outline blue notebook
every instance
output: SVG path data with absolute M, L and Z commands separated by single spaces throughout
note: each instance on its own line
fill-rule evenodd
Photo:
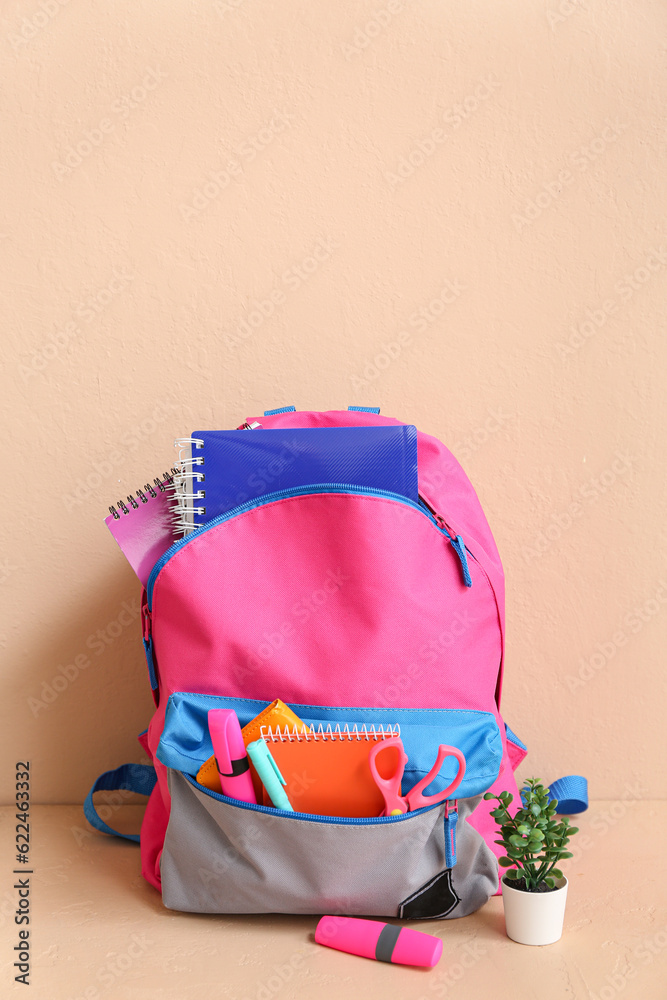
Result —
M 417 447 L 417 429 L 410 425 L 367 426 L 203 431 L 195 431 L 191 437 L 204 443 L 199 447 L 192 445 L 192 459 L 204 460 L 192 466 L 193 477 L 187 516 L 182 518 L 181 528 L 186 533 L 241 504 L 276 491 L 309 485 L 327 483 L 371 487 L 399 494 L 416 502 L 418 498 Z M 203 475 L 203 480 L 197 481 L 196 475 Z

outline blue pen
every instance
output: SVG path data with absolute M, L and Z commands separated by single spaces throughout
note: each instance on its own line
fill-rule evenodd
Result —
M 292 812 L 294 810 L 283 787 L 286 783 L 275 762 L 264 739 L 259 739 L 247 745 L 246 750 L 274 806 L 279 809 Z

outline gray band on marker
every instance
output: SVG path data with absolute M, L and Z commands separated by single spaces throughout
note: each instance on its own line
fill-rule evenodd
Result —
M 383 928 L 376 943 L 375 958 L 380 961 L 391 962 L 394 949 L 402 928 L 394 925 L 386 924 Z

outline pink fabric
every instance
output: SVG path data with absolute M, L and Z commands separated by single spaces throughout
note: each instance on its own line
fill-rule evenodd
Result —
M 146 731 L 140 734 L 137 738 L 140 745 L 146 754 L 150 757 L 152 756 L 150 752 L 148 741 L 148 732 Z
M 505 731 L 498 709 L 503 651 L 504 583 L 499 555 L 475 492 L 452 454 L 434 438 L 418 434 L 420 491 L 426 500 L 465 541 L 475 558 L 469 559 L 473 588 L 464 587 L 460 562 L 451 545 L 423 513 L 385 498 L 329 493 L 286 498 L 252 510 L 206 531 L 181 549 L 161 570 L 153 591 L 153 643 L 160 688 L 159 704 L 149 727 L 148 746 L 153 756 L 160 738 L 168 697 L 178 691 L 323 705 L 477 709 L 495 713 L 505 745 Z M 141 836 L 144 876 L 159 887 L 159 857 L 170 806 L 164 767 L 157 761 L 158 781 L 147 811 Z M 264 427 L 374 424 L 399 422 L 371 414 L 338 411 L 331 413 L 288 413 L 256 418 Z M 471 821 L 493 848 L 494 825 L 483 802 Z M 517 792 L 506 748 L 498 787 Z

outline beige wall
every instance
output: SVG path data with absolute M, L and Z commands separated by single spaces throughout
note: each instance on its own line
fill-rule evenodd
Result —
M 130 619 L 139 586 L 102 522 L 108 506 L 172 464 L 172 439 L 200 425 L 235 426 L 247 415 L 284 404 L 323 409 L 370 403 L 441 438 L 456 452 L 477 488 L 505 560 L 508 595 L 508 649 L 503 710 L 532 751 L 523 772 L 549 779 L 571 770 L 589 775 L 593 797 L 665 796 L 665 667 L 667 578 L 664 501 L 666 197 L 664 45 L 667 11 L 659 0 L 506 2 L 247 0 L 96 3 L 6 0 L 1 13 L 3 141 L 1 238 L 4 311 L 5 491 L 1 556 L 3 701 L 1 794 L 8 799 L 14 759 L 31 758 L 35 800 L 78 802 L 98 771 L 141 756 L 134 735 L 146 726 L 152 706 L 136 621 L 102 647 L 95 634 Z

